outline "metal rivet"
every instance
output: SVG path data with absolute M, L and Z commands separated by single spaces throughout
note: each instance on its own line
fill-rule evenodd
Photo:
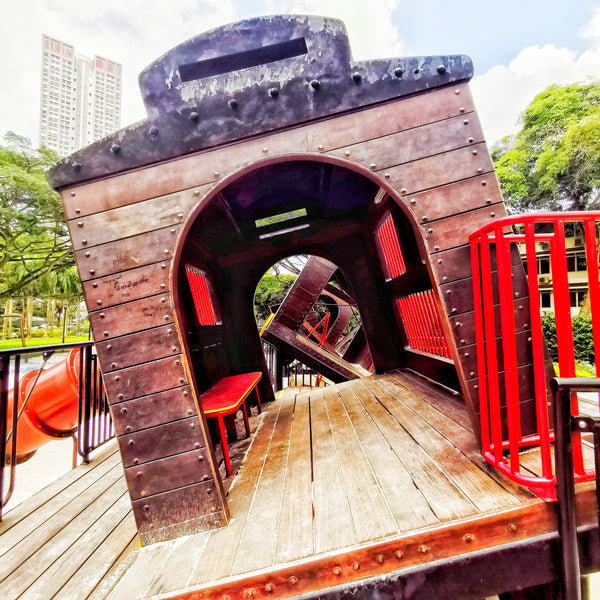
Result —
M 82 166 L 81 163 L 77 162 L 73 162 L 72 165 L 73 170 L 77 172 L 81 170 Z
M 134 440 L 130 439 L 128 442 L 129 446 L 133 446 L 134 444 Z
M 491 217 L 495 217 L 496 216 L 495 212 L 491 212 L 490 215 Z
M 355 561 L 354 563 L 353 561 L 352 568 L 355 570 L 359 570 L 360 568 L 360 563 L 357 561 Z
M 111 368 L 114 368 L 118 365 L 114 362 L 112 363 L 111 364 Z
M 186 391 L 183 391 L 183 396 L 186 397 L 190 394 L 189 393 L 186 389 Z
M 463 536 L 463 540 L 467 543 L 470 543 L 474 541 L 474 535 L 472 534 L 466 534 Z
M 427 231 L 429 234 L 433 233 L 434 230 L 432 228 L 428 228 Z
M 197 442 L 194 444 L 195 448 L 200 448 L 201 444 L 200 446 L 200 442 Z
M 298 578 L 295 576 L 290 576 L 289 579 L 289 583 L 293 585 L 296 585 L 298 582 Z
M 455 93 L 456 95 L 460 95 L 460 90 L 457 89 L 456 91 L 455 89 Z
M 178 219 L 181 220 L 185 217 L 184 216 L 183 213 L 178 213 L 177 216 Z
M 171 335 L 173 331 L 170 327 L 167 331 L 167 334 L 170 335 Z
M 415 204 L 416 203 L 416 199 L 412 198 L 411 197 L 410 202 L 411 204 Z
M 374 170 L 376 169 L 376 165 L 375 163 L 371 163 L 370 166 L 371 169 Z
M 459 111 L 460 113 L 464 113 L 465 112 L 465 108 L 464 107 L 460 107 Z
M 464 356 L 468 358 L 470 357 L 470 353 L 469 352 L 465 352 Z
M 423 554 L 429 552 L 430 549 L 432 549 L 428 546 L 424 544 L 422 544 L 418 547 L 418 551 Z
M 127 413 L 127 409 L 126 407 L 122 407 L 120 412 L 123 414 L 126 414 Z
M 161 269 L 165 269 L 167 265 L 164 263 L 161 264 Z
M 318 148 L 319 151 L 323 151 L 324 150 L 324 146 L 323 145 L 319 145 Z
M 195 427 L 195 423 L 191 423 L 190 426 L 190 428 L 194 429 Z
M 190 120 L 195 123 L 199 121 L 199 116 L 197 112 L 193 111 L 192 111 L 189 116 Z
M 118 394 L 118 398 L 119 400 L 123 400 L 124 399 L 124 395 L 122 394 Z M 123 409 L 122 412 L 126 412 L 126 409 Z
M 532 337 L 528 337 L 528 342 L 532 342 Z
M 102 305 L 102 300 L 97 300 L 97 305 Z
M 73 191 L 70 193 L 71 197 L 75 197 L 76 196 L 76 192 Z M 80 209 L 74 209 L 77 211 Z
M 344 154 L 347 157 L 351 156 L 350 155 L 350 151 L 345 151 Z
M 209 480 L 209 476 L 206 474 L 204 475 L 203 475 L 202 479 L 203 481 L 207 481 Z
M 143 473 L 141 472 L 137 472 L 136 475 L 139 479 L 140 478 L 143 476 Z
M 159 131 L 158 127 L 153 125 L 154 126 L 151 126 L 149 130 L 149 134 L 154 137 L 158 135 Z
M 266 154 L 267 152 L 268 154 L 268 148 L 266 147 L 262 149 L 262 152 Z
M 82 245 L 87 245 L 88 242 L 87 239 L 82 239 L 81 241 Z
M 92 256 L 91 255 L 91 254 L 88 250 L 86 253 L 85 251 L 85 256 L 88 257 Z
M 180 365 L 180 361 L 178 360 L 176 360 L 175 363 L 176 366 L 179 366 Z
M 481 183 L 482 186 L 486 186 L 487 184 L 487 183 L 484 179 Z
M 440 249 L 441 248 L 437 245 L 435 245 L 434 248 L 435 251 L 439 251 Z
M 442 259 L 438 259 L 437 262 L 439 264 L 443 263 L 442 262 Z
M 310 84 L 313 89 L 317 89 L 320 87 L 320 83 L 319 80 L 314 79 L 310 81 Z
M 428 217 L 426 216 L 422 216 L 422 221 L 427 221 L 428 219 Z
M 164 252 L 165 255 L 167 255 L 171 252 L 167 249 L 165 249 Z
M 103 334 L 106 338 L 109 334 L 109 333 L 108 331 L 104 331 Z
M 238 107 L 238 103 L 237 100 L 233 99 L 230 99 L 228 102 L 229 107 L 232 109 L 234 109 Z
M 352 75 L 352 79 L 353 79 L 355 83 L 359 83 L 361 81 L 362 77 L 360 73 L 356 72 L 355 71 Z
M 164 297 L 163 296 L 160 300 L 161 303 L 165 303 L 166 302 L 166 298 Z
M 78 227 L 83 227 L 83 223 L 82 221 L 78 221 L 77 223 Z
M 466 118 L 463 122 L 464 125 L 468 125 L 469 124 L 469 120 L 467 119 Z
M 217 170 L 215 173 L 214 171 L 214 176 L 215 178 L 219 178 L 220 176 L 220 174 Z
M 490 198 L 486 199 L 486 203 L 489 204 L 493 203 L 492 202 L 492 200 L 493 199 Z
M 452 294 L 452 290 L 447 290 L 446 293 L 447 295 L 451 295 Z
M 164 320 L 168 321 L 169 319 L 170 321 L 170 317 L 169 315 L 165 315 L 164 318 Z
M 100 313 L 100 318 L 104 319 L 105 317 L 105 313 Z
M 272 593 L 274 590 L 274 585 L 271 583 L 267 583 L 264 588 L 267 593 Z
M 179 381 L 182 385 L 183 384 L 185 383 L 185 379 L 184 378 L 180 378 Z
M 110 152 L 114 154 L 118 154 L 120 152 L 121 148 L 119 144 L 117 143 L 112 143 L 109 148 Z
M 204 459 L 204 456 L 203 455 L 199 455 L 198 458 L 198 459 L 201 463 Z
M 474 138 L 470 137 L 469 137 L 467 141 L 470 143 L 473 143 L 474 142 Z
M 187 409 L 187 414 L 189 415 L 193 414 L 193 410 L 190 408 Z
M 134 458 L 133 461 L 134 464 L 138 464 L 139 463 L 139 459 L 138 458 Z
M 400 190 L 401 194 L 406 194 L 407 192 L 406 188 L 403 188 Z
M 403 69 L 398 67 L 399 68 L 396 68 L 394 72 L 395 76 L 399 78 L 402 77 L 403 73 Z
M 130 432 L 131 430 L 131 426 L 127 425 L 129 426 L 126 426 L 125 430 L 127 431 L 125 432 Z
M 420 69 L 418 68 L 414 70 L 414 74 L 417 75 L 420 73 Z
M 382 564 L 384 561 L 384 556 L 380 554 L 376 557 L 376 561 L 380 564 Z
M 95 269 L 91 269 L 90 268 L 89 273 L 93 275 L 94 273 L 95 275 Z
M 458 327 L 462 326 L 462 323 L 461 322 L 457 322 L 456 321 L 455 326 Z
M 148 506 L 150 505 L 144 505 L 143 509 L 145 510 L 143 511 L 148 511 L 150 507 Z
M 461 339 L 460 342 L 462 345 L 466 344 L 466 340 L 465 339 Z
M 268 91 L 269 96 L 272 98 L 277 98 L 279 94 L 279 90 L 276 88 L 270 88 Z
M 337 576 L 341 575 L 342 574 L 342 570 L 339 566 L 335 566 L 333 570 L 333 573 Z
M 483 170 L 481 167 L 477 169 L 477 173 L 482 173 L 483 171 Z
M 478 390 L 478 385 L 474 385 L 474 390 Z
M 200 192 L 199 190 L 195 190 L 194 193 L 195 196 L 197 196 L 201 193 Z
M 401 559 L 404 557 L 404 552 L 400 550 L 399 550 L 395 552 L 395 554 L 396 558 L 400 560 Z
M 391 175 L 389 172 L 386 172 L 384 175 L 385 178 L 388 179 L 392 176 Z
M 514 523 L 509 523 L 507 527 L 508 530 L 513 533 L 517 531 L 517 525 Z
M 440 74 L 444 74 L 446 73 L 446 69 L 445 65 L 439 65 L 437 68 L 437 72 Z
M 474 377 L 475 376 L 475 372 L 471 371 L 470 373 L 470 377 Z
M 478 152 L 475 148 L 472 152 L 473 155 L 477 155 L 478 153 Z
M 217 510 L 215 506 L 212 506 L 211 508 L 211 512 L 213 512 L 213 513 L 217 511 L 215 510 Z
M 451 311 L 453 314 L 457 313 L 457 310 L 454 306 L 451 310 Z
M 447 275 L 446 277 L 445 275 L 443 278 L 442 276 L 442 281 L 446 282 L 448 279 Z
M 119 381 L 120 379 L 120 375 L 119 377 L 118 375 L 114 377 L 115 382 L 116 381 Z
M 177 347 L 176 346 L 172 346 L 171 349 L 174 353 L 175 352 L 177 351 Z

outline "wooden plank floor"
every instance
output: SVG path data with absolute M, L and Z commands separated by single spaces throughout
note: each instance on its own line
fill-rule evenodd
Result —
M 90 464 L 80 466 L 5 514 L 0 525 L 0 599 L 5 600 L 62 599 L 104 598 L 135 557 L 137 546 L 137 534 L 116 443 L 110 441 L 97 455 Z
M 140 549 L 135 562 L 108 596 L 108 600 L 117 600 L 168 594 L 275 568 L 292 561 L 307 560 L 394 537 L 404 533 L 434 528 L 448 523 L 468 521 L 480 515 L 540 503 L 531 493 L 507 481 L 481 460 L 463 405 L 406 375 L 396 373 L 346 383 L 296 394 L 288 393 L 267 408 L 243 465 L 228 493 L 232 522 L 222 529 Z
M 116 446 L 107 447 L 90 465 L 79 467 L 6 515 L 0 526 L 0 598 L 8 600 L 120 600 L 160 596 L 168 599 L 191 589 L 197 598 L 236 597 L 237 592 L 226 586 L 256 585 L 259 590 L 277 580 L 278 591 L 289 584 L 299 566 L 322 582 L 342 564 L 349 580 L 379 573 L 381 561 L 392 570 L 506 542 L 506 535 L 520 540 L 555 527 L 553 505 L 546 505 L 526 490 L 508 481 L 482 460 L 463 404 L 412 375 L 393 373 L 306 391 L 290 388 L 265 409 L 238 475 L 227 483 L 231 522 L 224 528 L 138 549 L 136 532 Z M 535 454 L 529 450 L 523 462 L 535 472 Z M 281 595 L 302 593 L 299 584 Z M 367 558 L 371 548 L 376 548 L 377 561 Z M 355 571 L 355 561 L 362 551 L 360 571 Z M 400 565 L 393 557 L 404 557 Z

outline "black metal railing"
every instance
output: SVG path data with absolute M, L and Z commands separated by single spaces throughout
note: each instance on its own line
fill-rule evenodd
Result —
M 572 414 L 572 398 L 574 393 L 587 392 L 600 392 L 600 379 L 592 378 L 554 378 L 551 382 L 554 399 L 555 433 L 555 457 L 556 489 L 559 519 L 559 532 L 561 543 L 563 600 L 581 600 L 582 596 L 580 561 L 577 537 L 577 526 L 575 508 L 575 483 L 573 449 L 573 436 L 591 432 L 593 437 L 594 449 L 596 492 L 600 507 L 600 417 L 596 417 Z
M 35 424 L 49 438 L 72 437 L 74 443 L 73 466 L 77 465 L 77 456 L 84 463 L 89 462 L 91 452 L 113 437 L 114 431 L 100 370 L 92 341 L 0 350 L 0 440 L 5 440 L 0 445 L 0 519 L 3 510 L 13 493 L 15 486 L 17 464 L 29 456 L 18 456 L 19 422 L 28 407 L 28 403 L 50 360 L 55 354 L 79 349 L 79 355 L 73 357 L 77 391 L 77 423 L 73 428 L 54 429 L 40 421 Z M 30 360 L 41 357 L 41 364 L 33 369 L 24 367 L 23 363 L 30 366 Z M 43 383 L 47 388 L 52 386 L 52 381 Z M 20 386 L 27 375 L 26 387 Z

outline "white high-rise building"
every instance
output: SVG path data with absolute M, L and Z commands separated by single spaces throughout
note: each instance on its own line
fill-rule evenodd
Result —
M 121 64 L 96 55 L 93 60 L 75 53 L 72 46 L 43 34 L 40 116 L 40 145 L 44 145 L 54 150 L 63 157 L 119 129 L 121 124 Z

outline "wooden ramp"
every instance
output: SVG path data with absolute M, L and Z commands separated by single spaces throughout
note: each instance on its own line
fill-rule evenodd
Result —
M 453 588 L 418 597 L 451 599 L 478 598 L 498 592 L 505 577 L 505 561 L 519 563 L 523 545 L 557 531 L 554 507 L 505 479 L 481 459 L 463 404 L 408 374 L 394 372 L 324 388 L 287 390 L 266 408 L 242 466 L 228 491 L 231 522 L 224 528 L 138 549 L 121 466 L 113 446 L 91 465 L 80 467 L 8 514 L 0 529 L 0 598 L 15 599 L 131 600 L 138 598 L 169 598 L 250 600 L 297 596 L 375 577 L 380 586 L 419 568 L 450 568 Z M 594 487 L 587 484 L 580 495 L 580 521 L 595 523 Z M 485 579 L 486 592 L 474 597 L 464 592 Z M 478 570 L 470 557 L 479 555 L 487 553 L 487 567 Z M 544 554 L 530 554 L 535 557 L 535 572 Z M 459 576 L 456 560 L 466 559 Z M 490 573 L 489 564 L 503 565 Z M 535 459 L 527 464 L 535 471 Z

